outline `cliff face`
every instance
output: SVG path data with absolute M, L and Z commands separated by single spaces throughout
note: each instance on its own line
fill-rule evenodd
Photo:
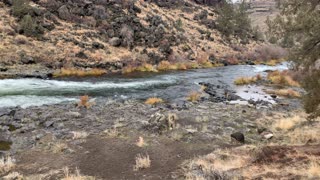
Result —
M 213 60 L 229 54 L 240 53 L 230 47 L 229 42 L 224 39 L 216 27 L 215 20 L 217 15 L 213 6 L 205 6 L 218 4 L 221 0 L 198 0 L 190 1 L 180 0 L 176 1 L 146 0 L 131 1 L 127 0 L 118 1 L 114 0 L 68 0 L 37 0 L 32 1 L 18 0 L 0 2 L 0 32 L 6 35 L 1 36 L 0 63 L 2 67 L 36 65 L 51 69 L 59 69 L 63 67 L 88 68 L 102 68 L 112 71 L 121 69 L 129 64 L 140 64 L 145 63 L 156 64 L 164 60 L 175 61 L 193 61 L 202 54 Z M 245 47 L 253 47 L 253 41 Z
M 266 30 L 266 26 L 265 22 L 267 18 L 268 17 L 273 18 L 277 15 L 279 14 L 279 10 L 277 7 L 277 1 L 275 0 L 250 0 L 246 1 L 249 3 L 250 10 L 249 11 L 253 26 L 258 26 L 262 32 Z

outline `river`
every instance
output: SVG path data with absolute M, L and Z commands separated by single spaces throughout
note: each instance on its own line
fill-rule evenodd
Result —
M 266 75 L 265 70 L 283 70 L 288 69 L 288 63 L 284 63 L 276 66 L 256 65 L 241 65 L 220 67 L 208 69 L 198 69 L 183 71 L 178 71 L 162 73 L 140 73 L 128 75 L 119 75 L 96 77 L 74 78 L 47 79 L 49 80 L 37 79 L 8 79 L 0 80 L 0 107 L 11 107 L 20 106 L 24 108 L 31 106 L 39 106 L 47 104 L 54 104 L 77 101 L 81 95 L 88 95 L 98 101 L 105 98 L 112 99 L 126 99 L 130 98 L 141 99 L 145 99 L 149 97 L 160 97 L 167 101 L 173 101 L 183 99 L 187 96 L 189 92 L 199 90 L 198 82 L 206 82 L 214 84 L 223 84 L 228 86 L 235 91 L 242 97 L 246 99 L 264 97 L 263 92 L 258 88 L 254 89 L 261 95 L 257 97 L 254 93 L 244 93 L 244 88 L 233 86 L 233 81 L 238 77 L 246 77 L 253 76 L 257 74 Z

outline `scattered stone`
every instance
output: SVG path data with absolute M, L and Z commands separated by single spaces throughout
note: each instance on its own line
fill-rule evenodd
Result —
M 274 137 L 273 133 L 268 131 L 265 131 L 260 134 L 262 138 L 267 139 L 265 140 L 269 140 L 273 138 Z

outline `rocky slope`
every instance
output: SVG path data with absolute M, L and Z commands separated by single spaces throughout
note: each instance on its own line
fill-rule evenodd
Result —
M 1 76 L 19 75 L 32 76 L 39 76 L 52 73 L 54 69 L 69 68 L 94 68 L 105 69 L 111 72 L 120 70 L 129 65 L 140 65 L 146 63 L 154 65 L 164 60 L 177 62 L 184 61 L 193 61 L 200 59 L 215 61 L 231 54 L 240 54 L 238 46 L 245 50 L 252 49 L 256 44 L 252 39 L 249 43 L 243 46 L 237 38 L 231 42 L 225 40 L 216 28 L 215 18 L 218 16 L 214 7 L 222 0 L 168 1 L 144 0 L 132 1 L 127 0 L 119 1 L 82 0 L 78 1 L 48 0 L 31 1 L 19 0 L 7 0 L 0 3 L 0 58 Z

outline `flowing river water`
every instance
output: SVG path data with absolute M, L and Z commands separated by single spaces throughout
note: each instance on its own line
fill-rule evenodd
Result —
M 141 99 L 145 99 L 149 97 L 160 97 L 168 101 L 173 101 L 183 99 L 192 91 L 199 90 L 198 83 L 203 82 L 214 84 L 222 84 L 230 86 L 230 88 L 236 91 L 238 95 L 245 99 L 258 98 L 264 98 L 265 96 L 259 87 L 254 88 L 255 93 L 248 92 L 242 87 L 235 87 L 232 82 L 238 77 L 249 77 L 257 74 L 266 75 L 265 70 L 284 70 L 288 68 L 288 64 L 284 63 L 276 66 L 256 65 L 244 65 L 228 66 L 209 69 L 199 69 L 184 71 L 180 71 L 161 73 L 155 73 L 133 74 L 129 76 L 109 76 L 97 77 L 75 78 L 66 78 L 45 80 L 41 79 L 8 79 L 0 80 L 0 107 L 11 107 L 20 106 L 24 108 L 31 106 L 39 106 L 47 104 L 54 104 L 74 101 L 78 101 L 80 95 L 88 95 L 92 98 L 99 100 L 107 98 L 110 99 L 125 99 L 130 98 Z M 258 97 L 256 92 L 260 94 Z

